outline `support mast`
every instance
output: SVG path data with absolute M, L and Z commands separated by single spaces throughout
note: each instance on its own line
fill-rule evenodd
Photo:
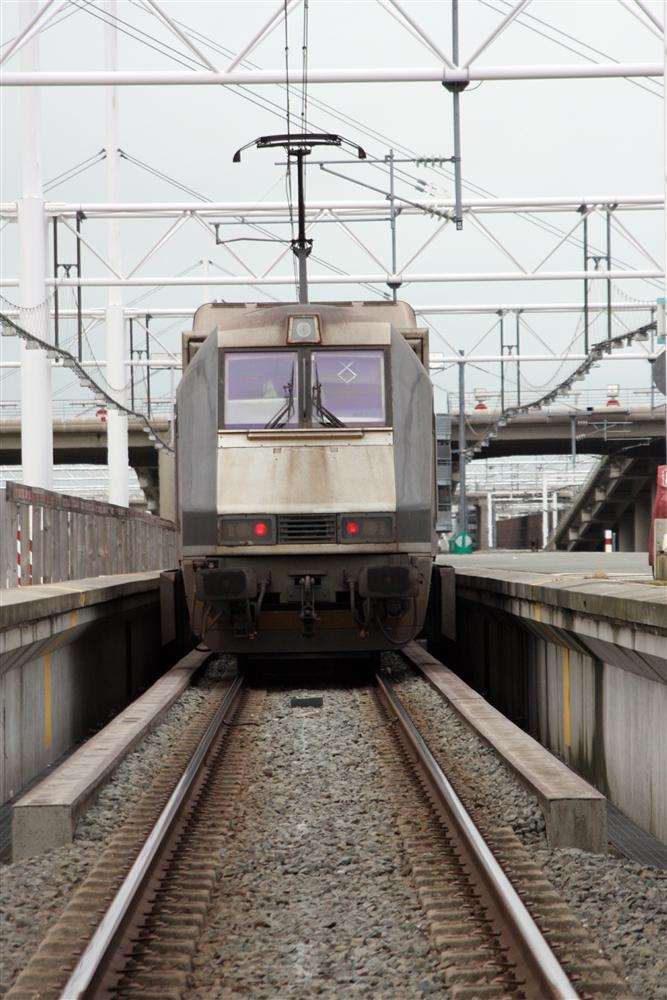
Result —
M 127 355 L 122 295 L 120 287 L 109 287 L 107 295 L 106 320 L 106 349 L 107 367 L 106 376 L 110 392 L 118 402 L 127 405 L 126 372 L 125 360 Z M 109 502 L 125 507 L 129 506 L 128 422 L 125 415 L 112 408 L 108 412 L 107 425 L 107 439 L 109 486 Z M 106 93 L 106 185 L 108 202 L 118 201 L 118 95 L 116 87 L 108 87 Z M 108 222 L 107 239 L 108 260 L 112 268 L 118 273 L 122 273 L 119 224 L 117 218 L 111 217 Z M 114 72 L 117 68 L 117 31 L 112 22 L 105 28 L 105 52 L 107 69 Z M 108 15 L 114 20 L 117 15 L 117 0 L 106 0 L 105 7 Z
M 20 249 L 19 295 L 21 326 L 44 340 L 49 340 L 50 303 L 46 302 L 47 235 L 41 175 L 40 144 L 41 125 L 40 88 L 28 87 L 22 89 L 20 97 L 20 117 L 22 162 L 22 196 L 19 201 L 18 218 Z M 22 342 L 20 348 L 21 370 L 21 454 L 24 484 L 46 489 L 52 489 L 53 455 L 52 399 L 51 363 L 45 351 L 29 348 Z M 21 51 L 21 69 L 27 72 L 36 71 L 38 62 L 38 43 L 36 35 L 24 45 Z M 38 6 L 34 0 L 25 0 L 19 6 L 22 29 L 26 28 L 34 17 Z

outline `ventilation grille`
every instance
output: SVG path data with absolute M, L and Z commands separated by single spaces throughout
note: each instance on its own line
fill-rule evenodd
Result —
M 336 515 L 300 515 L 279 515 L 278 520 L 278 542 L 283 544 L 288 543 L 308 543 L 312 542 L 327 543 L 333 543 L 337 542 L 336 521 Z

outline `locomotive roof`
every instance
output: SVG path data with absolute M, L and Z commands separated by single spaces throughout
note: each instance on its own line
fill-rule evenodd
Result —
M 417 325 L 413 308 L 406 302 L 351 301 L 347 302 L 315 302 L 306 304 L 242 303 L 206 303 L 198 307 L 194 316 L 192 329 L 195 334 L 207 334 L 214 329 L 222 330 L 245 329 L 261 326 L 282 325 L 288 316 L 319 314 L 331 323 L 386 322 L 398 329 L 413 328 Z

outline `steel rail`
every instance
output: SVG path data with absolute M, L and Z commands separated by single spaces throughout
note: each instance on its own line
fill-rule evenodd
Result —
M 140 896 L 163 846 L 197 777 L 225 717 L 240 695 L 244 686 L 243 678 L 238 676 L 231 684 L 187 766 L 152 829 L 134 863 L 107 909 L 60 995 L 60 1000 L 78 1000 L 92 996 L 113 955 L 113 951 L 133 910 L 134 903 Z
M 577 1000 L 578 994 L 538 927 L 482 836 L 389 682 L 377 672 L 374 680 L 380 693 L 380 700 L 396 718 L 408 747 L 423 770 L 440 804 L 447 812 L 464 847 L 511 932 L 514 943 L 540 990 L 539 996 L 551 1000 Z

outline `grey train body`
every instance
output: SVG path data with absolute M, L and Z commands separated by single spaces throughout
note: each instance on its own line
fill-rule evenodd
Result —
M 435 545 L 435 465 L 432 386 L 425 365 L 426 333 L 416 329 L 413 311 L 403 303 L 371 303 L 246 306 L 213 303 L 197 310 L 192 334 L 184 335 L 184 374 L 177 393 L 176 438 L 181 567 L 192 632 L 213 650 L 248 655 L 361 653 L 393 648 L 417 635 L 426 615 Z

